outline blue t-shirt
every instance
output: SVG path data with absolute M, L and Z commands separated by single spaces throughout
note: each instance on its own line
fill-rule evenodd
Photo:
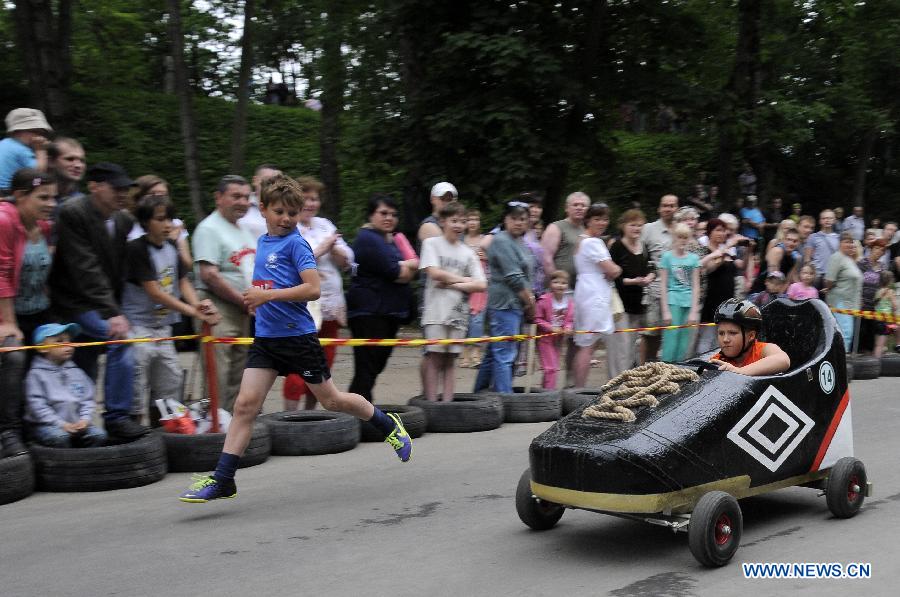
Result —
M 747 219 L 756 224 L 765 222 L 765 218 L 762 213 L 758 208 L 745 208 L 740 209 L 740 216 L 741 220 Z M 741 228 L 741 234 L 746 237 L 754 240 L 760 237 L 759 231 L 756 227 L 744 225 Z
M 316 262 L 312 249 L 296 229 L 293 233 L 281 236 L 262 235 L 259 239 L 256 253 L 252 286 L 260 288 L 283 289 L 299 286 L 302 282 L 300 272 L 310 269 L 316 269 Z M 288 337 L 316 333 L 316 326 L 308 310 L 305 302 L 271 301 L 256 309 L 255 337 Z
M 34 151 L 29 147 L 14 138 L 8 137 L 0 141 L 0 189 L 10 189 L 12 178 L 16 171 L 22 168 L 34 168 L 37 163 L 36 157 Z

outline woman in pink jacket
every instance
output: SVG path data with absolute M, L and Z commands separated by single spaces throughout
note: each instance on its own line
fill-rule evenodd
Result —
M 574 310 L 574 302 L 568 292 L 569 286 L 569 274 L 561 269 L 552 273 L 550 280 L 550 291 L 542 295 L 536 302 L 535 321 L 539 334 L 554 333 L 563 333 L 569 336 L 573 331 Z M 541 337 L 537 342 L 539 357 L 543 371 L 543 379 L 542 388 L 550 390 L 556 389 L 556 379 L 560 361 L 560 355 L 563 343 L 563 335 Z
M 49 220 L 56 204 L 55 198 L 57 191 L 55 180 L 51 175 L 27 168 L 16 171 L 11 182 L 11 192 L 16 202 L 0 201 L 0 346 L 17 346 L 30 342 L 32 333 L 37 326 L 49 320 L 49 300 L 45 287 L 52 257 L 47 241 L 50 230 Z M 24 381 L 27 356 L 24 351 L 0 353 L 0 457 L 17 455 L 27 452 L 21 436 L 21 418 L 24 401 Z

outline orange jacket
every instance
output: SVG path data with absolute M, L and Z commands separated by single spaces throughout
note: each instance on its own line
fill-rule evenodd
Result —
M 720 352 L 714 355 L 710 358 L 723 361 L 730 364 L 741 367 L 754 363 L 762 359 L 762 354 L 764 349 L 767 345 L 767 343 L 756 340 L 743 356 L 743 362 L 739 363 L 735 360 L 726 357 Z

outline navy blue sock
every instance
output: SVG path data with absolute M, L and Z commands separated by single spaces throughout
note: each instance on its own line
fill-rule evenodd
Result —
M 378 408 L 374 406 L 374 413 L 369 421 L 387 437 L 395 428 L 395 422 L 382 411 Z
M 220 482 L 225 481 L 233 481 L 240 457 L 236 455 L 222 452 L 218 461 L 216 469 L 213 475 L 213 478 Z

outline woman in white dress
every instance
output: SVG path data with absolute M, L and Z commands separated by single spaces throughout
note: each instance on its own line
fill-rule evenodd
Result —
M 595 333 L 574 335 L 574 340 L 577 350 L 574 361 L 574 381 L 576 387 L 584 387 L 590 368 L 590 361 L 598 341 L 611 335 L 615 330 L 611 305 L 613 282 L 622 272 L 621 267 L 612 261 L 606 244 L 601 237 L 606 231 L 609 224 L 609 209 L 606 204 L 598 203 L 590 206 L 585 217 L 585 237 L 581 240 L 574 259 L 577 275 L 574 294 L 575 306 L 575 330 L 589 330 Z
M 347 325 L 346 309 L 341 272 L 349 267 L 354 260 L 354 253 L 350 246 L 344 241 L 331 221 L 317 215 L 321 207 L 320 194 L 325 185 L 313 177 L 302 177 L 297 180 L 303 192 L 304 206 L 300 213 L 298 228 L 304 239 L 310 244 L 317 261 L 317 267 L 320 279 L 320 298 L 316 301 L 321 312 L 321 324 L 318 334 L 320 338 L 338 338 L 340 328 Z M 312 394 L 308 392 L 304 381 L 299 375 L 293 374 L 286 377 L 283 388 L 285 410 L 297 410 L 301 397 L 306 397 L 304 407 L 308 409 L 314 409 L 317 401 Z M 331 367 L 335 358 L 336 346 L 324 346 L 327 364 Z

